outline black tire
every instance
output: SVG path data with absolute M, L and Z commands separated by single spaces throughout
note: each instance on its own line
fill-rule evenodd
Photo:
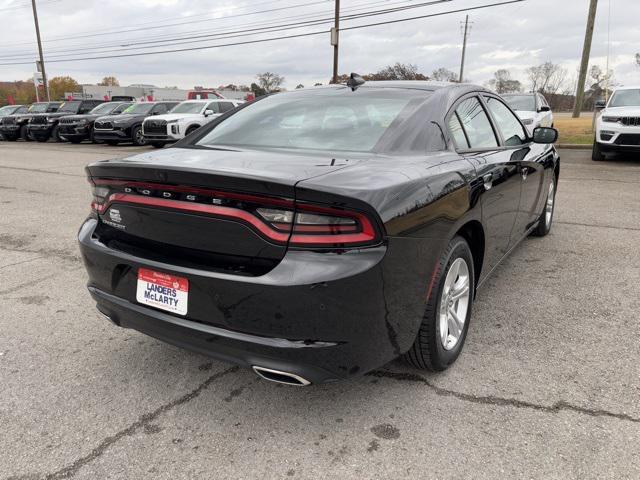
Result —
M 604 154 L 603 154 L 599 144 L 595 138 L 594 141 L 592 153 L 592 160 L 595 161 L 601 161 L 605 160 L 605 158 Z
M 137 126 L 132 129 L 132 141 L 135 146 L 144 146 L 148 143 L 147 142 L 143 134 L 142 135 L 142 130 L 141 126 Z
M 20 131 L 19 135 L 22 140 L 27 141 L 32 141 L 32 139 L 28 131 L 28 126 L 26 125 L 24 125 L 20 127 Z
M 155 148 L 160 149 L 164 147 L 166 145 L 162 142 L 154 142 L 150 144 Z
M 73 144 L 80 144 L 82 141 L 82 139 L 78 138 L 70 138 L 68 141 Z
M 446 369 L 456 361 L 464 345 L 469 326 L 472 310 L 475 285 L 474 265 L 472 253 L 466 240 L 459 236 L 455 236 L 449 243 L 438 262 L 432 289 L 423 317 L 422 323 L 414 344 L 408 352 L 403 355 L 403 359 L 413 367 L 435 371 L 441 371 Z M 469 273 L 469 302 L 464 325 L 457 344 L 450 350 L 445 349 L 440 339 L 440 331 L 439 312 L 445 280 L 452 264 L 459 258 L 463 259 L 467 265 Z
M 199 128 L 201 127 L 197 126 L 194 125 L 190 127 L 186 130 L 185 136 L 189 136 L 190 134 L 194 132 Z
M 119 143 L 119 141 L 117 140 L 106 140 L 105 143 L 110 146 L 117 146 Z
M 64 142 L 67 141 L 60 136 L 59 126 L 57 125 L 56 124 L 52 130 L 50 138 L 55 142 Z
M 551 229 L 555 210 L 555 200 L 557 189 L 557 180 L 554 172 L 548 188 L 553 190 L 547 190 L 547 200 L 544 207 L 538 222 L 538 226 L 536 228 L 531 234 L 532 236 L 541 237 L 548 235 Z M 549 204 L 549 196 L 551 196 L 551 212 L 549 216 L 547 214 L 547 207 Z

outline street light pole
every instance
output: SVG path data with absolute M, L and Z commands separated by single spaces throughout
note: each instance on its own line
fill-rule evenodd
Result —
M 466 52 L 468 36 L 469 22 L 469 15 L 467 15 L 464 25 L 464 33 L 463 44 L 461 64 L 459 80 L 461 84 L 464 80 L 464 70 L 466 58 Z
M 50 100 L 49 91 L 44 61 L 41 39 L 40 34 L 39 24 L 36 5 L 36 0 L 32 0 L 32 7 L 34 19 L 36 33 L 39 52 L 40 64 L 44 87 L 45 94 L 48 102 Z

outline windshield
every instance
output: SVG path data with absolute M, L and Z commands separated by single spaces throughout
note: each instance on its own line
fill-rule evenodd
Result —
M 630 89 L 626 90 L 619 90 L 615 92 L 611 100 L 609 107 L 619 107 L 640 106 L 640 89 Z
M 45 113 L 47 110 L 48 103 L 35 103 L 37 104 L 32 104 L 29 108 L 29 113 Z
M 107 114 L 112 113 L 115 108 L 120 104 L 116 103 L 102 103 L 104 104 L 100 104 L 92 109 L 89 113 L 92 114 L 106 115 Z
M 12 105 L 6 105 L 8 106 L 1 107 L 0 110 L 0 115 L 8 115 L 14 112 L 18 107 L 16 107 Z
M 211 132 L 199 141 L 197 145 L 214 146 L 218 145 L 254 148 L 276 148 L 365 152 L 371 151 L 401 112 L 405 114 L 411 113 L 431 93 L 417 90 L 391 89 L 369 90 L 361 88 L 354 92 L 346 89 L 318 91 L 306 94 L 294 93 L 280 94 L 265 98 L 247 106 L 216 126 Z
M 58 110 L 58 112 L 76 113 L 78 112 L 80 108 L 81 102 L 77 101 L 74 101 L 70 102 L 63 102 Z
M 518 111 L 536 111 L 536 106 L 535 97 L 532 95 L 515 95 L 513 96 L 507 96 L 503 97 L 512 109 Z
M 128 114 L 146 114 L 150 112 L 154 105 L 153 103 L 137 103 L 133 104 L 122 112 Z
M 132 103 L 124 103 L 119 105 L 111 112 L 111 113 L 115 115 L 123 113 L 125 110 L 131 106 L 132 106 Z
M 170 113 L 195 114 L 200 113 L 203 108 L 206 104 L 199 102 L 184 102 L 179 104 L 172 109 Z

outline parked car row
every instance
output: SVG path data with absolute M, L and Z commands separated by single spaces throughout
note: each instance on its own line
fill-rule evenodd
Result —
M 40 102 L 27 106 L 17 105 L 0 108 L 0 134 L 7 141 L 49 141 L 79 143 L 85 140 L 112 145 L 123 143 L 132 143 L 140 147 L 149 143 L 160 149 L 166 144 L 176 142 L 222 114 L 235 108 L 244 102 L 240 100 L 212 99 L 208 100 L 166 101 L 137 103 L 119 101 L 105 102 L 98 100 L 78 100 L 63 102 Z

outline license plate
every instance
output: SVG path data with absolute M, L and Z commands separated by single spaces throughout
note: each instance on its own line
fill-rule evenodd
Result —
M 137 289 L 136 299 L 140 303 L 180 315 L 187 315 L 188 294 L 189 284 L 187 279 L 147 269 L 140 268 L 138 272 Z

